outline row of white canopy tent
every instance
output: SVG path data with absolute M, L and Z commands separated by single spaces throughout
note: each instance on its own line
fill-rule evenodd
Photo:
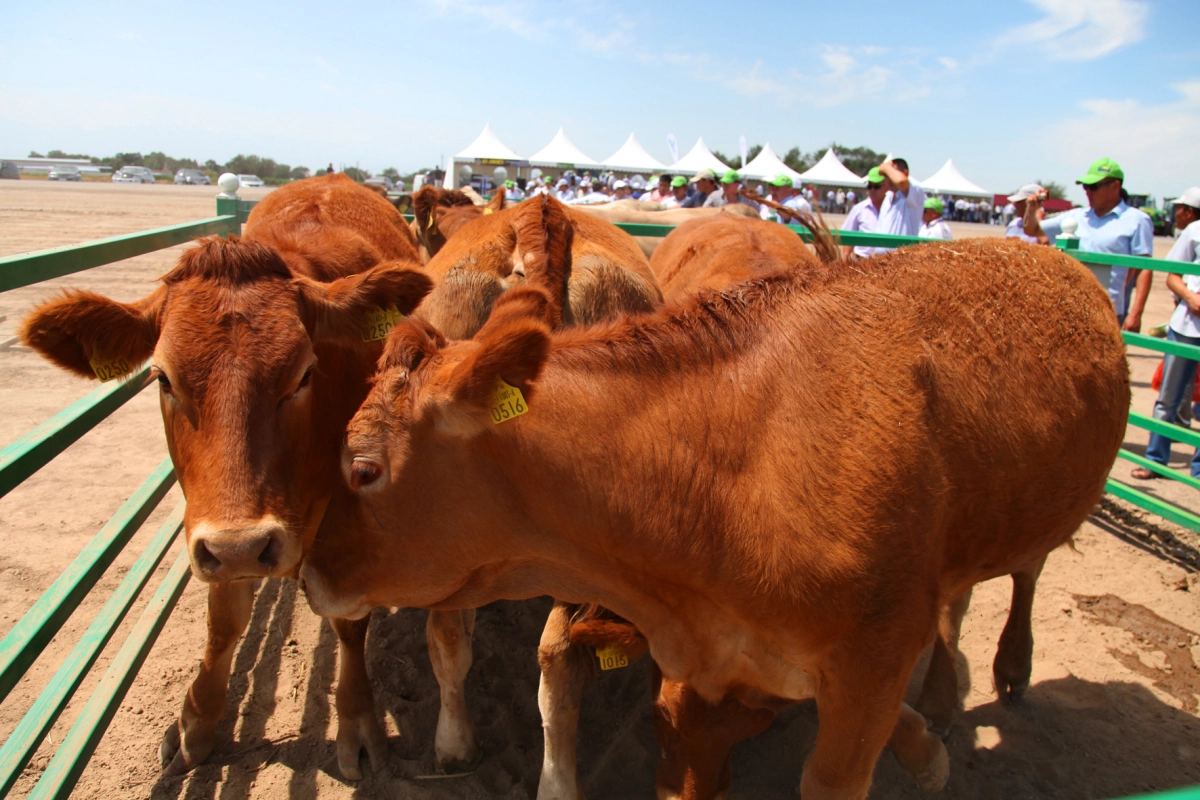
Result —
M 524 160 L 502 142 L 487 123 L 480 135 L 467 148 L 453 156 L 454 165 L 446 171 L 445 188 L 455 188 L 458 177 L 457 164 L 515 165 L 518 169 L 524 166 L 569 169 L 607 169 L 626 173 L 663 172 L 671 174 L 693 174 L 709 168 L 719 175 L 731 168 L 717 158 L 700 137 L 692 149 L 675 163 L 669 166 L 651 156 L 633 133 L 613 155 L 602 161 L 591 159 L 572 143 L 561 126 L 548 145 Z M 865 186 L 866 180 L 844 166 L 831 147 L 813 167 L 802 173 L 789 168 L 767 142 L 756 157 L 738 171 L 745 178 L 768 180 L 780 174 L 788 175 L 794 182 L 827 186 Z M 918 183 L 927 193 L 976 196 L 991 196 L 989 192 L 970 181 L 956 168 L 951 159 L 931 177 Z

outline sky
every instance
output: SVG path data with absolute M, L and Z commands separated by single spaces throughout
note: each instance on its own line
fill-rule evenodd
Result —
M 651 154 L 669 164 L 666 136 L 674 133 L 682 156 L 702 135 L 709 147 L 734 155 L 743 134 L 750 144 L 769 142 L 781 156 L 794 145 L 807 152 L 838 142 L 906 157 L 917 180 L 931 175 L 950 158 L 974 183 L 1000 193 L 1037 179 L 1068 183 L 1072 200 L 1085 200 L 1074 183 L 1095 157 L 1110 156 L 1124 167 L 1127 190 L 1172 198 L 1200 181 L 1200 3 L 1195 0 L 1013 0 L 1001 3 L 919 2 L 904 3 L 700 2 L 417 0 L 264 3 L 211 0 L 202 6 L 167 2 L 41 1 L 9 6 L 0 30 L 0 158 L 58 149 L 100 156 L 139 150 L 223 162 L 242 152 L 315 169 L 329 164 L 405 172 L 438 165 L 473 141 L 487 122 L 512 150 L 525 157 L 547 144 L 561 125 L 580 150 L 599 161 L 613 154 L 633 131 Z

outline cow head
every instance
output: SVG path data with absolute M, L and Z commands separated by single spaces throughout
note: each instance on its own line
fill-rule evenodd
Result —
M 364 344 L 364 328 L 377 308 L 409 313 L 430 289 L 431 281 L 410 263 L 386 263 L 326 284 L 293 275 L 276 249 L 254 241 L 210 237 L 186 252 L 156 291 L 142 300 L 125 304 L 90 292 L 70 291 L 38 307 L 22 324 L 23 341 L 65 369 L 91 378 L 94 364 L 121 360 L 133 366 L 149 360 L 158 386 L 168 446 L 187 505 L 185 524 L 193 571 L 205 581 L 292 574 L 319 522 L 330 492 L 337 483 L 338 449 L 344 425 L 365 395 L 379 345 Z

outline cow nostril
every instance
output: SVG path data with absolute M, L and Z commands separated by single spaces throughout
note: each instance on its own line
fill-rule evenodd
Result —
M 361 457 L 355 457 L 351 465 L 350 471 L 351 485 L 356 489 L 370 485 L 380 478 L 383 471 L 381 466 L 376 461 Z
M 209 550 L 203 542 L 198 542 L 195 551 L 195 560 L 201 569 L 205 572 L 210 573 L 214 573 L 218 571 L 222 565 L 220 560 Z
M 279 536 L 271 536 L 266 545 L 260 553 L 257 560 L 260 565 L 269 570 L 274 569 L 278 562 L 281 551 L 283 546 Z

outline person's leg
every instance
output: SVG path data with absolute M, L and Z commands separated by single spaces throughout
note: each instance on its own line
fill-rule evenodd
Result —
M 1178 409 L 1196 374 L 1198 362 L 1168 354 L 1164 358 L 1163 380 L 1159 396 L 1153 411 L 1153 417 L 1158 420 L 1174 423 Z M 1165 465 L 1169 462 L 1172 439 L 1157 433 L 1151 433 L 1146 455 L 1149 460 Z M 1191 344 L 1200 344 L 1200 337 L 1190 337 L 1179 334 L 1172 329 L 1168 329 L 1168 340 Z M 1132 473 L 1134 477 L 1145 479 L 1156 475 L 1152 472 L 1144 468 L 1138 468 Z

